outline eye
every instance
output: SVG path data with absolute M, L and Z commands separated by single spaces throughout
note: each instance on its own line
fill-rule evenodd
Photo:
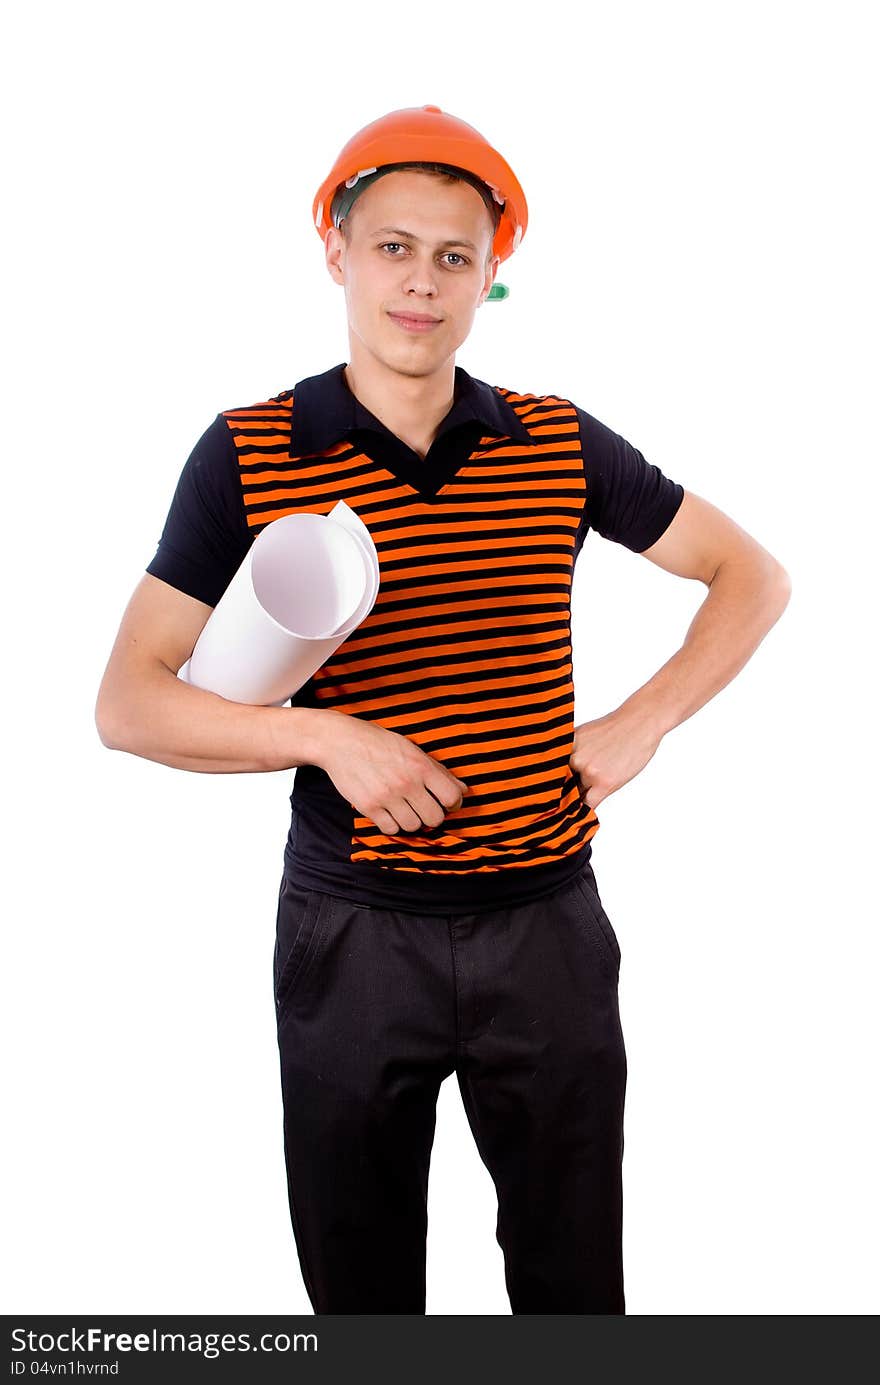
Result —
M 461 262 L 462 265 L 467 265 L 471 262 L 467 258 L 455 252 L 447 252 L 447 257 L 449 256 Z M 400 247 L 402 243 L 394 242 L 388 242 L 380 244 L 380 249 L 386 250 L 390 247 Z M 453 269 L 459 266 L 454 264 Z M 400 256 L 391 256 L 395 258 Z

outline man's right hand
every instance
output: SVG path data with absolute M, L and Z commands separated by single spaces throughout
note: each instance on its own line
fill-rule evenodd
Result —
M 333 712 L 322 730 L 321 743 L 316 761 L 330 777 L 337 789 L 359 814 L 372 820 L 383 834 L 388 835 L 436 827 L 444 821 L 447 812 L 460 808 L 468 786 L 409 739 L 378 724 L 352 715 Z

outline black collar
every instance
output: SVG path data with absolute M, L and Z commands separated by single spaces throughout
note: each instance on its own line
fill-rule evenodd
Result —
M 307 378 L 295 384 L 289 454 L 293 458 L 325 452 L 354 429 L 367 429 L 385 435 L 389 433 L 387 427 L 361 403 L 351 390 L 343 372 L 348 363 L 344 362 L 322 373 Z M 530 443 L 535 441 L 511 405 L 491 386 L 470 376 L 461 366 L 455 366 L 454 403 L 440 425 L 436 438 L 461 425 L 479 422 L 487 432 Z

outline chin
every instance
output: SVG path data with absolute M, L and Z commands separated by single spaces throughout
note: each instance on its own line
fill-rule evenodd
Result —
M 395 343 L 390 348 L 387 341 L 374 353 L 393 368 L 404 369 L 408 366 L 412 368 L 412 373 L 422 373 L 436 369 L 441 362 L 448 358 L 449 353 L 447 348 L 439 349 L 436 343 L 429 349 L 426 341 L 417 338 L 412 341 L 404 340 Z
M 432 374 L 438 369 L 441 362 L 433 358 L 429 360 L 425 358 L 417 361 L 408 357 L 388 362 L 389 368 L 399 374 L 415 378 Z

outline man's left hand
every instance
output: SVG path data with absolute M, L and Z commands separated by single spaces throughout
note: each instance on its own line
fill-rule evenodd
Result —
M 607 797 L 635 777 L 650 761 L 663 737 L 643 721 L 619 712 L 613 712 L 601 718 L 581 724 L 574 729 L 574 742 L 569 764 L 580 779 L 582 800 L 593 810 Z

